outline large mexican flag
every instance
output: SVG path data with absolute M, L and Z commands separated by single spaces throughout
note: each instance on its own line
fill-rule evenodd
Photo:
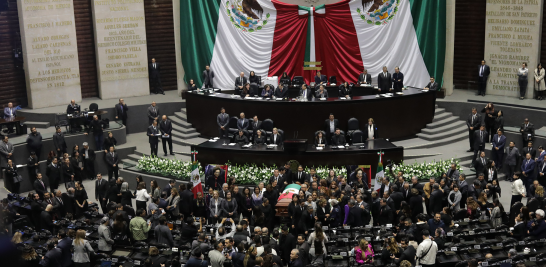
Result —
M 283 198 L 291 199 L 294 194 L 297 195 L 298 195 L 301 188 L 301 186 L 297 184 L 290 184 L 289 186 L 288 184 L 280 195 L 278 199 L 278 200 L 285 199 Z
M 279 76 L 285 71 L 291 76 L 304 76 L 309 83 L 315 71 L 303 71 L 304 61 L 321 62 L 322 74 L 337 77 L 338 82 L 355 82 L 361 72 L 366 68 L 375 82 L 384 65 L 392 73 L 397 65 L 404 74 L 404 85 L 424 87 L 432 75 L 441 83 L 444 65 L 445 45 L 445 0 L 342 0 L 338 3 L 313 7 L 305 7 L 283 3 L 277 0 L 181 0 L 181 28 L 182 58 L 185 74 L 185 80 L 194 79 L 199 86 L 202 82 L 202 72 L 207 64 L 215 73 L 214 88 L 233 89 L 235 78 L 242 70 L 247 77 L 250 70 L 262 77 Z

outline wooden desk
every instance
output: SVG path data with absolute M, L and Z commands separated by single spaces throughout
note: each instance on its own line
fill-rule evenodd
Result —
M 18 117 L 7 118 L 9 119 L 1 118 L 0 121 L 0 128 L 1 126 L 1 125 L 5 125 L 14 124 L 15 126 L 16 134 L 19 135 L 24 134 L 27 132 L 22 129 L 26 126 L 23 125 L 22 127 L 21 122 L 27 121 L 25 117 L 17 116 Z

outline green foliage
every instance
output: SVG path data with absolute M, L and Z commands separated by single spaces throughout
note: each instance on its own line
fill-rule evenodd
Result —
M 451 167 L 451 163 L 455 163 L 458 171 L 462 173 L 463 169 L 460 164 L 460 159 L 453 159 L 447 160 L 434 161 L 430 163 L 419 163 L 411 164 L 407 165 L 403 162 L 399 164 L 392 164 L 391 168 L 385 171 L 385 176 L 392 178 L 392 174 L 396 175 L 400 171 L 404 172 L 404 176 L 408 181 L 414 176 L 421 180 L 427 180 L 431 177 L 441 177 L 443 173 L 448 171 Z

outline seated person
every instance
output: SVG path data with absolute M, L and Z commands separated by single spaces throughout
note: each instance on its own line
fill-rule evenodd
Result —
M 283 85 L 285 84 L 281 83 L 280 83 L 275 91 L 275 94 L 274 94 L 276 98 L 287 98 L 288 96 L 288 88 Z
M 265 98 L 271 98 L 273 95 L 273 90 L 271 90 L 271 86 L 268 84 L 266 85 L 265 85 L 263 90 L 262 91 L 261 96 Z
M 245 145 L 249 143 L 249 141 L 246 135 L 245 136 L 243 130 L 239 130 L 237 135 L 235 135 L 234 140 L 234 142 L 243 145 Z
M 317 88 L 321 85 L 327 85 L 328 83 L 326 75 L 322 75 L 320 71 L 317 71 L 315 78 L 315 87 Z
M 436 83 L 434 77 L 430 77 L 430 82 L 426 85 L 424 89 L 427 90 L 437 91 L 440 90 L 438 83 Z
M 254 95 L 254 91 L 252 89 L 249 83 L 247 83 L 243 88 L 243 89 L 240 94 L 242 98 L 249 97 Z
M 71 102 L 68 106 L 67 108 L 67 112 L 65 113 L 70 114 L 78 113 L 82 110 L 81 109 L 79 105 L 75 103 L 75 100 L 71 100 Z
M 306 84 L 303 84 L 301 87 L 299 96 L 305 99 L 310 100 L 312 99 L 312 94 L 310 90 L 308 88 Z
M 367 71 L 368 70 L 364 70 L 364 72 L 360 74 L 358 80 L 358 84 L 371 84 L 372 80 L 370 73 L 369 75 Z
M 284 72 L 282 76 L 281 76 L 279 81 L 279 85 L 282 84 L 284 84 L 289 85 L 291 82 L 291 80 L 290 76 L 287 75 L 287 72 Z
M 240 94 L 240 93 L 245 85 L 248 83 L 246 77 L 244 77 L 244 72 L 242 72 L 239 74 L 241 75 L 236 78 L 235 79 L 235 86 L 234 91 L 235 89 L 235 94 Z
M 320 86 L 316 93 L 316 98 L 328 98 L 328 93 L 324 86 L 325 85 L 320 85 Z
M 257 75 L 256 76 L 254 71 L 251 71 L 249 77 L 248 81 L 250 84 L 253 92 L 257 94 L 259 87 L 261 83 L 260 79 Z
M 343 84 L 339 86 L 340 92 L 340 97 L 344 97 L 348 98 L 352 97 L 352 87 L 347 83 L 349 82 L 344 82 Z
M 188 84 L 188 91 L 199 91 L 199 90 L 193 79 L 190 79 L 189 83 Z
M 335 146 L 342 146 L 346 144 L 345 136 L 341 134 L 341 132 L 339 128 L 336 128 L 335 133 L 332 137 L 332 145 Z
M 253 143 L 256 144 L 265 144 L 266 142 L 266 137 L 263 135 L 261 130 L 256 130 L 255 133 L 256 133 L 254 137 L 253 138 Z
M 281 145 L 283 141 L 282 140 L 282 136 L 278 132 L 277 128 L 273 128 L 273 130 L 272 134 L 270 138 L 269 144 L 272 144 Z
M 11 102 L 9 102 L 8 105 L 8 107 L 4 108 L 4 119 L 9 121 L 14 119 L 16 116 L 16 110 Z M 14 132 L 13 128 L 15 125 L 15 123 L 9 123 L 8 125 L 7 123 L 8 133 L 12 133 Z
M 319 131 L 315 138 L 315 146 L 318 146 L 323 147 L 327 145 L 327 143 L 325 135 L 322 131 Z

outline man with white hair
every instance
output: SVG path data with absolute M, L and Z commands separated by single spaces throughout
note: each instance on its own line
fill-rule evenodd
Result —
M 303 267 L 303 265 L 302 261 L 299 257 L 299 250 L 297 249 L 293 249 L 290 254 L 290 263 L 289 261 L 288 267 Z
M 51 232 L 53 229 L 54 224 L 53 223 L 52 217 L 50 213 L 52 212 L 53 208 L 54 207 L 50 204 L 48 204 L 45 209 L 45 210 L 42 211 L 40 216 L 41 218 L 41 224 L 40 224 L 43 230 L 44 229 L 48 230 Z
M 390 89 L 392 85 L 392 80 L 391 75 L 388 71 L 386 66 L 383 66 L 382 72 L 378 75 L 378 88 L 381 93 L 387 93 Z
M 536 219 L 536 220 L 529 225 L 528 226 L 528 234 L 538 239 L 546 238 L 546 223 L 544 219 L 545 214 L 544 210 L 540 209 L 539 209 L 535 211 Z
M 103 150 L 102 147 L 104 141 L 103 136 L 103 127 L 102 122 L 98 120 L 98 116 L 94 114 L 93 119 L 89 124 L 88 132 L 83 134 L 88 135 L 91 131 L 93 134 L 96 146 L 96 150 L 98 151 Z
M 229 187 L 227 183 L 225 183 L 222 185 L 222 189 L 219 193 L 219 197 L 225 199 L 226 199 L 226 196 L 229 191 Z
M 94 167 L 95 155 L 95 151 L 88 146 L 90 145 L 86 142 L 83 143 L 83 149 L 82 147 L 80 151 L 80 155 L 83 159 L 84 163 L 84 170 L 87 177 L 88 178 L 92 180 L 96 177 L 96 175 Z

